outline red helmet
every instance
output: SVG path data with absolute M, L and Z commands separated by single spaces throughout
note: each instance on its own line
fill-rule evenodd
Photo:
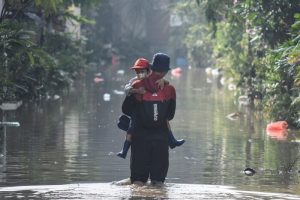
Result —
M 130 68 L 133 69 L 149 69 L 150 65 L 149 67 L 149 61 L 147 59 L 143 58 L 138 58 L 140 59 L 137 59 L 133 67 Z

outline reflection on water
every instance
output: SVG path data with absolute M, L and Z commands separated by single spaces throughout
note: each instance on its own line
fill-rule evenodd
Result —
M 278 192 L 300 194 L 299 173 L 299 144 L 296 139 L 300 137 L 298 132 L 286 135 L 284 139 L 278 139 L 268 136 L 265 129 L 266 125 L 263 114 L 257 111 L 252 111 L 246 107 L 239 107 L 234 92 L 229 91 L 214 81 L 208 81 L 204 70 L 183 70 L 180 76 L 166 77 L 177 88 L 177 109 L 175 119 L 170 123 L 176 138 L 184 138 L 187 142 L 180 147 L 170 150 L 170 164 L 167 183 L 184 183 L 234 186 L 243 190 Z M 129 176 L 129 154 L 126 160 L 117 157 L 116 153 L 121 149 L 125 133 L 117 128 L 116 121 L 121 112 L 120 106 L 124 97 L 122 86 L 130 78 L 119 74 L 117 78 L 109 79 L 96 83 L 92 81 L 85 87 L 78 87 L 75 93 L 63 100 L 40 104 L 25 104 L 15 112 L 9 113 L 8 120 L 19 121 L 21 125 L 19 128 L 7 128 L 6 138 L 1 130 L 0 174 L 0 185 L 4 186 L 42 184 L 42 185 L 76 183 L 109 182 L 123 179 Z M 248 167 L 254 168 L 258 172 L 253 176 L 246 176 L 242 171 Z M 240 113 L 234 120 L 227 118 L 229 113 Z M 109 100 L 104 98 L 104 94 L 109 94 Z
M 11 199 L 21 199 L 42 200 L 55 199 L 59 200 L 74 199 L 87 199 L 85 200 L 96 199 L 126 199 L 130 200 L 149 199 L 149 200 L 156 199 L 219 199 L 246 200 L 255 200 L 259 199 L 268 200 L 278 199 L 285 200 L 285 199 L 294 200 L 300 199 L 299 196 L 287 194 L 283 195 L 278 193 L 260 192 L 255 192 L 236 190 L 233 187 L 216 185 L 177 184 L 167 184 L 162 187 L 154 187 L 149 185 L 143 186 L 136 186 L 132 185 L 122 186 L 106 183 L 86 183 L 84 184 L 47 185 L 39 186 L 25 186 L 1 188 L 0 191 L 0 196 L 2 200 Z

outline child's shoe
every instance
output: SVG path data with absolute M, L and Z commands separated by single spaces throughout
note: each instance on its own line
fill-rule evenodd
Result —
M 118 154 L 117 152 L 117 156 L 118 156 L 125 159 L 127 155 L 127 153 L 131 145 L 131 142 L 127 140 L 125 140 L 123 148 Z
M 184 139 L 176 140 L 176 139 L 173 134 L 172 131 L 169 131 L 168 135 L 169 141 L 169 145 L 171 149 L 175 148 L 177 146 L 181 146 L 185 141 Z

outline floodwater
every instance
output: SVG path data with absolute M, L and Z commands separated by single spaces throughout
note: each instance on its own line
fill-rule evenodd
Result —
M 177 76 L 168 75 L 167 79 L 176 87 L 177 95 L 177 108 L 175 117 L 171 124 L 172 129 L 175 136 L 186 140 L 184 145 L 170 150 L 170 165 L 166 185 L 160 189 L 149 186 L 139 187 L 128 185 L 118 185 L 113 182 L 128 178 L 130 153 L 125 160 L 117 157 L 116 153 L 121 150 L 125 135 L 116 125 L 118 117 L 121 113 L 121 104 L 124 98 L 122 88 L 132 74 L 123 75 L 120 71 L 113 76 L 104 76 L 104 82 L 100 81 L 96 83 L 92 80 L 76 85 L 76 90 L 72 91 L 68 97 L 62 100 L 53 100 L 46 103 L 25 103 L 16 111 L 7 111 L 7 121 L 20 121 L 21 127 L 10 127 L 1 130 L 0 167 L 0 199 L 185 199 L 300 199 L 300 160 L 299 144 L 300 132 L 291 129 L 286 133 L 273 133 L 271 136 L 265 132 L 267 123 L 262 112 L 252 110 L 248 107 L 239 105 L 237 91 L 230 91 L 227 87 L 220 84 L 212 77 L 206 75 L 204 70 L 200 69 L 185 70 Z M 252 176 L 247 176 L 244 172 L 244 168 L 252 168 L 257 172 Z M 240 112 L 237 118 L 228 118 L 227 114 Z

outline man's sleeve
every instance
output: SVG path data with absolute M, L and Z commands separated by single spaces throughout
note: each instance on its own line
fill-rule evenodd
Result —
M 168 116 L 167 115 L 168 120 L 172 120 L 174 118 L 176 109 L 176 92 L 174 87 L 170 85 L 168 85 L 168 89 L 169 101 Z
M 136 100 L 134 95 L 129 95 L 131 96 L 126 96 L 122 104 L 122 112 L 127 115 L 130 116 L 131 116 L 131 115 L 134 110 L 136 104 Z

